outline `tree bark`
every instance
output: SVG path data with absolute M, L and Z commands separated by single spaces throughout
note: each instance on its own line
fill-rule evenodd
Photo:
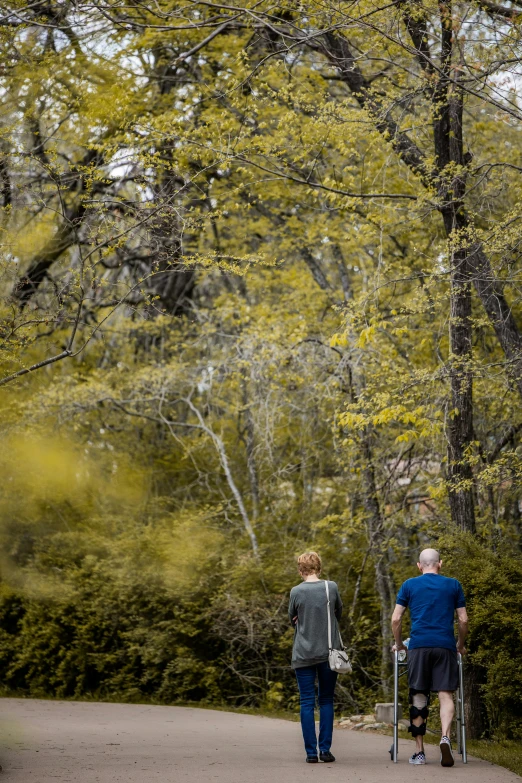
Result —
M 386 554 L 383 550 L 384 540 L 384 525 L 377 492 L 369 432 L 365 431 L 361 437 L 362 475 L 364 491 L 363 502 L 368 517 L 370 544 L 374 554 L 375 583 L 380 603 L 380 626 L 381 630 L 380 647 L 380 686 L 383 698 L 388 699 L 391 694 L 390 682 L 391 666 L 390 650 L 391 646 L 390 613 L 391 600 L 388 575 L 386 565 Z
M 450 346 L 449 367 L 451 391 L 451 410 L 447 419 L 448 461 L 448 489 L 451 518 L 459 529 L 476 532 L 473 485 L 473 475 L 470 458 L 473 439 L 472 309 L 471 290 L 473 275 L 470 260 L 470 246 L 460 247 L 467 222 L 463 209 L 465 186 L 463 150 L 463 95 L 459 87 L 452 84 L 453 54 L 453 25 L 451 1 L 439 4 L 441 24 L 441 73 L 434 91 L 433 109 L 434 113 L 433 134 L 437 169 L 439 173 L 439 196 L 442 202 L 441 211 L 448 243 L 450 262 Z
M 40 286 L 48 275 L 51 267 L 76 241 L 77 231 L 85 216 L 86 209 L 82 201 L 76 201 L 66 212 L 63 221 L 52 238 L 44 247 L 31 261 L 29 265 L 16 284 L 13 290 L 13 296 L 23 308 L 38 291 Z
M 476 243 L 470 250 L 470 262 L 473 273 L 473 283 L 482 304 L 495 331 L 498 341 L 502 348 L 508 361 L 508 374 L 519 393 L 522 397 L 522 338 L 511 309 L 504 296 L 503 289 L 503 283 L 495 277 L 488 258 L 480 244 Z
M 8 164 L 8 158 L 7 153 L 4 153 L 0 148 L 0 207 L 5 208 L 10 206 L 12 202 L 12 188 L 10 174 Z
M 102 154 L 96 150 L 88 150 L 80 161 L 58 182 L 58 187 L 65 187 L 69 194 L 70 201 L 69 205 L 65 205 L 62 217 L 62 221 L 53 237 L 35 257 L 29 264 L 27 268 L 13 288 L 12 296 L 19 301 L 22 309 L 38 291 L 41 284 L 48 276 L 51 266 L 60 258 L 63 253 L 77 241 L 78 231 L 87 215 L 86 206 L 82 199 L 88 175 L 93 165 L 96 167 L 102 164 Z M 45 158 L 45 152 L 37 138 L 35 142 L 38 156 Z
M 470 274 L 467 251 L 461 251 L 453 255 L 451 275 L 450 314 L 450 355 L 451 410 L 447 423 L 448 453 L 448 485 L 449 501 L 452 520 L 459 528 L 473 533 L 476 532 L 473 485 L 473 474 L 470 460 L 473 437 L 473 381 L 471 365 L 472 357 L 471 294 Z
M 259 501 L 260 497 L 259 490 L 259 481 L 255 451 L 255 437 L 254 420 L 252 414 L 250 401 L 248 395 L 247 379 L 243 376 L 242 383 L 243 399 L 245 423 L 245 440 L 247 463 L 247 468 L 249 477 L 250 485 L 252 509 L 252 517 L 254 522 L 258 519 L 259 513 Z
M 479 666 L 468 661 L 464 663 L 464 707 L 467 736 L 470 739 L 481 739 L 484 735 L 486 728 L 484 703 L 483 702 L 481 692 L 481 686 L 485 681 L 485 673 L 483 667 Z

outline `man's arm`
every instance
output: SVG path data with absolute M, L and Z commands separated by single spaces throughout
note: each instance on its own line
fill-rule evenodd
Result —
M 391 625 L 395 642 L 392 648 L 394 651 L 403 649 L 407 649 L 404 645 L 402 639 L 402 620 L 406 607 L 399 604 L 396 604 L 392 617 Z
M 467 653 L 465 646 L 465 640 L 468 633 L 468 619 L 467 612 L 465 607 L 460 607 L 462 608 L 457 608 L 458 626 L 458 635 L 457 648 L 458 652 L 463 655 Z

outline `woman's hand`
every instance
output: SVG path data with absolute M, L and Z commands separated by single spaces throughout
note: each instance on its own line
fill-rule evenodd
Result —
M 298 616 L 296 614 L 296 616 L 292 618 L 292 621 L 294 625 L 297 625 Z

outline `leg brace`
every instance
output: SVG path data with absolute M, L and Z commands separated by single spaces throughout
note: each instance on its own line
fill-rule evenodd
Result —
M 420 692 L 410 689 L 409 693 L 410 713 L 410 725 L 408 731 L 412 733 L 412 737 L 420 736 L 424 736 L 426 733 L 427 720 L 429 713 L 428 707 L 430 698 L 430 692 Z M 413 725 L 413 720 L 419 717 L 423 718 L 423 723 L 419 726 Z

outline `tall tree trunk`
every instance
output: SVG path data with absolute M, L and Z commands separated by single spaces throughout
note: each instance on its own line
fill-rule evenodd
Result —
M 449 365 L 451 392 L 451 410 L 447 420 L 448 460 L 448 483 L 449 501 L 452 520 L 460 529 L 475 532 L 473 477 L 470 456 L 473 438 L 473 398 L 471 292 L 473 276 L 471 266 L 471 249 L 465 240 L 464 232 L 468 225 L 463 206 L 465 191 L 465 175 L 461 173 L 464 169 L 462 116 L 463 112 L 463 94 L 453 73 L 453 26 L 451 1 L 439 4 L 441 23 L 441 74 L 434 91 L 433 100 L 433 134 L 437 168 L 439 172 L 439 196 L 442 201 L 441 210 L 448 242 L 450 261 L 450 348 Z
M 381 648 L 380 651 L 380 686 L 383 699 L 388 700 L 391 696 L 390 678 L 391 672 L 391 662 L 390 651 L 392 642 L 390 628 L 390 596 L 388 588 L 388 575 L 386 567 L 385 553 L 377 553 L 375 566 L 376 586 L 380 601 Z
M 252 518 L 254 522 L 258 519 L 259 513 L 259 482 L 255 450 L 255 433 L 254 424 L 248 392 L 247 379 L 243 376 L 242 385 L 245 425 L 245 441 L 247 461 L 247 468 L 249 477 L 252 509 Z
M 391 616 L 391 600 L 387 567 L 386 553 L 383 548 L 385 546 L 384 523 L 378 498 L 372 456 L 372 452 L 369 432 L 365 430 L 361 439 L 362 473 L 364 492 L 363 500 L 368 519 L 370 543 L 374 554 L 375 583 L 380 603 L 380 686 L 383 698 L 388 699 L 391 694 L 390 684 L 391 666 L 390 650 L 391 640 L 390 620 Z
M 464 689 L 465 695 L 464 706 L 467 737 L 470 739 L 479 739 L 483 737 L 486 730 L 486 712 L 481 693 L 481 686 L 485 681 L 485 672 L 483 667 L 466 661 L 464 667 Z
M 470 272 L 466 250 L 454 254 L 451 273 L 450 318 L 450 352 L 451 410 L 447 425 L 448 447 L 448 484 L 450 509 L 453 522 L 461 529 L 472 532 L 476 532 L 473 485 L 473 474 L 470 460 L 473 437 L 473 381 L 471 364 L 472 358 L 471 294 Z

